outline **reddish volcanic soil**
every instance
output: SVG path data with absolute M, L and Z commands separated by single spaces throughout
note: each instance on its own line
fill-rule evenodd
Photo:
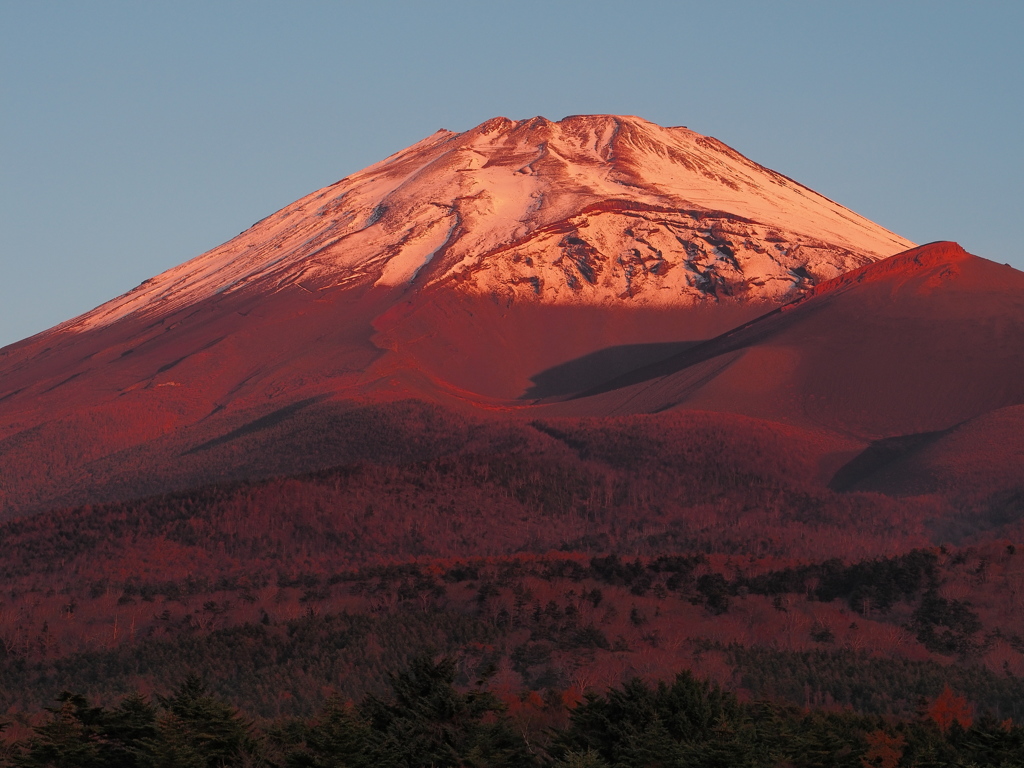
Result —
M 144 454 L 158 467 L 180 466 L 179 453 L 269 414 L 288 414 L 305 402 L 328 400 L 344 411 L 353 404 L 421 398 L 461 410 L 506 413 L 518 411 L 518 397 L 535 385 L 530 376 L 541 375 L 541 385 L 562 392 L 567 382 L 544 380 L 543 371 L 611 347 L 612 357 L 570 375 L 569 387 L 589 386 L 723 330 L 762 311 L 764 304 L 729 304 L 722 308 L 603 310 L 591 307 L 502 306 L 489 299 L 428 292 L 396 306 L 392 290 L 329 291 L 312 300 L 296 290 L 264 296 L 222 295 L 145 324 L 134 317 L 84 332 L 43 335 L 2 350 L 0 445 L 7 459 L 0 470 L 5 508 L 11 512 L 45 507 L 71 491 L 106 485 Z M 77 501 L 93 499 L 87 492 L 73 496 Z M 311 469 L 288 460 L 288 469 Z M 285 444 L 275 447 L 282 455 L 292 452 Z
M 986 488 L 1020 475 L 1019 431 L 1007 426 L 1024 398 L 1024 359 L 1018 354 L 1024 333 L 1024 274 L 971 255 L 951 243 L 923 246 L 819 285 L 809 296 L 748 323 L 765 305 L 725 303 L 720 308 L 624 309 L 507 304 L 427 289 L 398 302 L 387 289 L 329 292 L 313 301 L 298 301 L 296 291 L 257 297 L 235 294 L 209 299 L 146 326 L 130 319 L 81 333 L 37 338 L 4 349 L 2 479 L 8 515 L 68 503 L 120 498 L 219 481 L 307 471 L 361 458 L 360 432 L 327 448 L 318 437 L 325 428 L 345 429 L 355 406 L 414 397 L 489 419 L 630 415 L 680 409 L 740 414 L 821 435 L 817 473 L 822 483 L 875 440 L 954 430 L 896 451 L 876 448 L 837 479 L 838 487 L 903 492 L 936 488 L 935 475 L 986 476 Z

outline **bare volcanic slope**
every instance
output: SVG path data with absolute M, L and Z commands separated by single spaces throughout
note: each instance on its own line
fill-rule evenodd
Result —
M 588 386 L 706 339 L 810 290 L 818 283 L 906 248 L 912 244 L 715 141 L 683 128 L 663 128 L 634 117 L 588 116 L 559 121 L 494 119 L 464 133 L 442 131 L 263 220 L 225 245 L 143 283 L 138 288 L 56 328 L 0 351 L 0 492 L 6 510 L 38 508 L 68 491 L 100 485 L 125 451 L 158 455 L 160 442 L 187 434 L 195 446 L 276 413 L 278 420 L 314 401 L 422 397 L 467 407 L 498 406 L 538 388 L 537 376 L 596 354 L 599 364 L 541 383 L 547 393 Z
M 863 267 L 819 285 L 803 299 L 652 366 L 641 368 L 570 400 L 541 407 L 544 412 L 592 415 L 655 412 L 678 408 L 740 413 L 872 441 L 948 430 L 990 412 L 1024 403 L 1024 272 L 971 255 L 953 243 L 933 243 Z M 974 435 L 986 422 L 980 421 L 969 432 Z

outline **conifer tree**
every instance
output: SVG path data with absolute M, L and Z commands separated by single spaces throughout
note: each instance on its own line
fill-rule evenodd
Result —
M 162 711 L 157 720 L 157 732 L 155 738 L 143 740 L 147 768 L 221 768 L 244 765 L 254 746 L 250 731 L 251 725 L 241 717 L 235 708 L 209 694 L 205 682 L 196 675 L 190 675 L 170 697 L 157 696 Z
M 371 755 L 376 766 L 402 768 L 429 766 L 436 768 L 461 768 L 466 765 L 493 768 L 529 766 L 536 762 L 523 741 L 501 716 L 503 706 L 492 694 L 478 689 L 464 694 L 455 689 L 456 663 L 452 657 L 435 662 L 429 655 L 412 658 L 407 669 L 389 676 L 392 691 L 387 700 L 369 696 L 360 707 L 372 730 Z

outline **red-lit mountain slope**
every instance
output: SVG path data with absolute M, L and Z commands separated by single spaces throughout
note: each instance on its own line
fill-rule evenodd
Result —
M 800 300 L 659 363 L 632 372 L 567 401 L 541 406 L 541 412 L 584 415 L 656 412 L 677 408 L 734 412 L 847 435 L 864 441 L 947 429 L 995 410 L 1024 403 L 1024 272 L 971 255 L 952 242 L 922 246 L 822 283 Z
M 46 506 L 70 493 L 92 498 L 84 489 L 107 487 L 128 464 L 176 466 L 183 451 L 268 417 L 282 421 L 312 403 L 389 401 L 405 397 L 432 399 L 458 408 L 507 408 L 519 399 L 572 393 L 667 356 L 745 322 L 841 273 L 907 248 L 909 242 L 712 140 L 682 128 L 663 128 L 634 117 L 588 116 L 559 121 L 494 119 L 462 134 L 444 131 L 273 214 L 223 246 L 145 282 L 133 291 L 55 328 L 0 351 L 0 500 L 8 514 Z

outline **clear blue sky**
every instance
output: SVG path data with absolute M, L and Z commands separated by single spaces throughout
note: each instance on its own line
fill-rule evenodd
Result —
M 157 273 L 225 241 L 268 213 L 443 128 L 463 131 L 492 116 L 559 118 L 580 113 L 632 113 L 665 125 L 683 125 L 715 137 L 916 242 L 954 238 L 974 253 L 1024 269 L 1024 251 L 1017 231 L 1024 211 L 1024 2 L 824 2 L 707 2 L 484 2 L 257 2 L 61 2 L 0 0 L 0 346 L 82 313 Z

